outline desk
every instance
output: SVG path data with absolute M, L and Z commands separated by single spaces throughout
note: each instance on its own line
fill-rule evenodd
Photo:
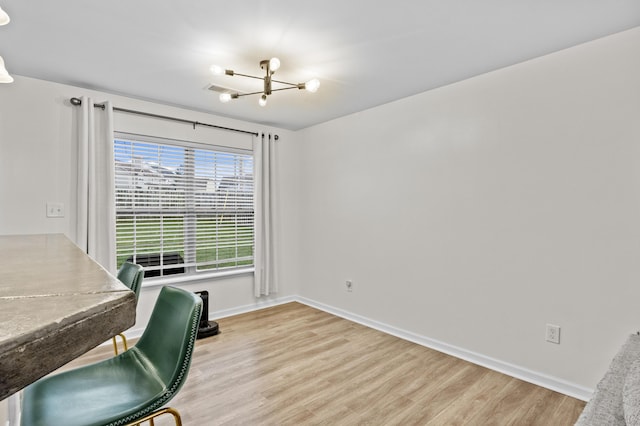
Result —
M 29 235 L 25 236 L 0 236 L 0 396 L 1 400 L 132 326 L 135 322 L 136 303 L 134 294 L 63 235 Z

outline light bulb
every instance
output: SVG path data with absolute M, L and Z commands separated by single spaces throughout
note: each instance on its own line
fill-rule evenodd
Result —
M 211 65 L 210 70 L 212 74 L 217 75 L 222 75 L 224 74 L 224 70 L 221 66 L 217 65 L 213 64 L 215 65 Z
M 229 93 L 221 93 L 219 96 L 220 101 L 223 103 L 225 103 L 229 102 L 232 98 L 231 94 Z
M 9 74 L 5 67 L 3 58 L 0 55 L 0 83 L 12 83 L 14 80 Z
M 8 24 L 10 22 L 10 18 L 6 12 L 0 8 L 0 26 Z
M 280 66 L 280 61 L 278 58 L 274 57 L 275 58 L 271 58 L 269 62 L 269 67 L 271 71 L 271 72 L 275 72 Z
M 266 106 L 267 102 L 267 96 L 263 94 L 260 98 L 258 102 L 261 107 L 262 107 Z
M 318 79 L 312 79 L 305 83 L 305 89 L 310 92 L 313 93 L 317 92 L 318 89 L 320 85 L 320 83 Z

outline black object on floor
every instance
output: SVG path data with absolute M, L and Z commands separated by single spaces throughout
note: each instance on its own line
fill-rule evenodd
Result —
M 130 256 L 125 260 L 127 261 L 138 264 L 144 267 L 161 266 L 161 256 L 162 258 L 162 265 L 184 265 L 184 260 L 180 254 L 176 252 L 161 253 L 139 253 L 135 256 Z M 150 270 L 146 270 L 144 276 L 146 278 L 186 273 L 184 266 L 179 266 L 174 268 L 169 268 Z
M 208 291 L 194 292 L 202 298 L 203 302 L 203 306 L 201 318 L 197 335 L 197 339 L 211 336 L 219 334 L 219 327 L 217 322 L 208 320 L 208 314 L 209 308 L 208 299 L 209 295 Z

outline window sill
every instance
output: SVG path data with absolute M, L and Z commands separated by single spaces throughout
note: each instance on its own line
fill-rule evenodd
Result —
M 203 272 L 187 275 L 176 275 L 158 278 L 144 278 L 142 287 L 151 287 L 199 282 L 207 280 L 215 280 L 253 274 L 254 272 L 254 267 L 250 267 L 248 268 L 236 269 L 224 271 L 208 272 Z

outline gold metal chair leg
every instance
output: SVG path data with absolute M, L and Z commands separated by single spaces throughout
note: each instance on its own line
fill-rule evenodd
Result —
M 115 355 L 118 355 L 118 350 L 117 341 L 116 337 L 120 337 L 123 343 L 124 351 L 127 351 L 128 349 L 126 338 L 123 333 L 119 333 L 119 334 L 113 337 L 112 339 Z
M 178 411 L 170 407 L 166 407 L 156 411 L 147 416 L 140 419 L 135 423 L 130 423 L 125 426 L 140 426 L 140 424 L 149 421 L 150 426 L 154 426 L 154 421 L 153 419 L 161 415 L 166 414 L 170 414 L 173 416 L 174 420 L 176 426 L 182 426 L 181 418 Z

